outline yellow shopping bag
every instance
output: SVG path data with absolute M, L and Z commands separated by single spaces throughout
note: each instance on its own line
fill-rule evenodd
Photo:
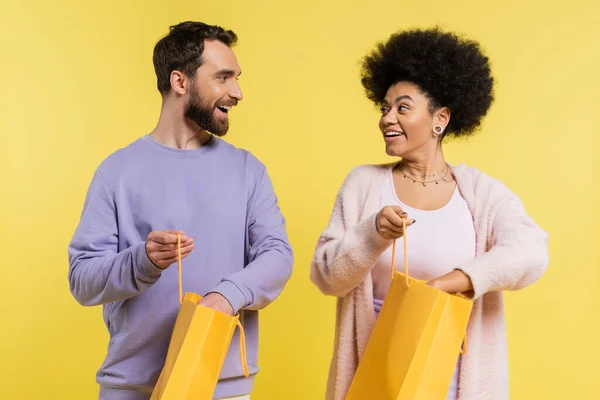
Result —
M 202 297 L 195 293 L 187 293 L 182 298 L 181 257 L 181 238 L 178 234 L 178 249 L 179 255 L 178 264 L 180 309 L 175 324 L 167 354 L 165 364 L 152 394 L 151 400 L 183 400 L 187 399 L 202 400 L 208 400 L 212 399 L 222 366 L 235 330 L 236 326 L 240 328 L 240 351 L 242 366 L 246 377 L 248 377 L 244 332 L 238 316 L 233 317 L 209 308 L 197 304 Z
M 404 237 L 404 260 L 405 274 L 394 271 L 395 250 L 395 240 L 392 251 L 392 282 L 373 330 L 361 359 L 347 396 L 345 400 L 431 400 L 446 399 L 458 357 L 466 348 L 461 349 L 472 307 L 472 302 L 463 296 L 449 294 L 426 285 L 425 281 L 409 278 L 406 239 L 406 220 L 403 219 Z

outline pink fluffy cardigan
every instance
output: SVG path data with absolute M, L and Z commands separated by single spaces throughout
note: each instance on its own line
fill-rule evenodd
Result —
M 473 168 L 460 165 L 452 168 L 459 190 L 468 204 L 473 217 L 476 234 L 476 258 L 457 267 L 470 277 L 474 288 L 472 295 L 474 304 L 467 332 L 468 351 L 463 358 L 460 371 L 459 400 L 488 400 L 508 399 L 508 371 L 506 337 L 502 295 L 502 291 L 521 289 L 533 283 L 543 275 L 548 265 L 548 236 L 527 214 L 519 198 L 498 181 Z M 328 226 L 319 238 L 311 267 L 311 279 L 324 294 L 337 297 L 336 326 L 333 356 L 328 380 L 326 400 L 342 400 L 346 395 L 375 322 L 373 303 L 373 287 L 370 271 L 381 254 L 392 242 L 384 239 L 376 232 L 375 217 L 380 209 L 380 193 L 383 181 L 394 164 L 361 166 L 352 170 L 339 191 Z

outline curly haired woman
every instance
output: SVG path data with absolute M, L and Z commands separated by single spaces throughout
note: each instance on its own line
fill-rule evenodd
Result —
M 508 399 L 507 350 L 502 291 L 523 289 L 541 277 L 548 266 L 547 235 L 527 214 L 519 198 L 499 181 L 463 164 L 452 166 L 444 159 L 443 144 L 448 139 L 470 135 L 478 129 L 494 99 L 493 92 L 494 81 L 488 60 L 478 43 L 435 28 L 399 32 L 377 46 L 363 61 L 362 82 L 368 98 L 382 109 L 379 124 L 387 155 L 401 159 L 389 165 L 363 165 L 352 170 L 339 191 L 328 227 L 320 236 L 311 267 L 311 278 L 324 294 L 338 297 L 335 342 L 326 398 L 340 400 L 345 397 L 391 281 L 388 268 L 391 262 L 391 243 L 403 235 L 402 221 L 405 217 L 410 235 L 408 250 L 412 276 L 448 293 L 461 293 L 473 299 L 473 308 L 467 331 L 468 352 L 463 356 L 457 356 L 457 365 L 447 399 L 465 400 Z M 402 246 L 398 246 L 396 269 L 403 269 Z

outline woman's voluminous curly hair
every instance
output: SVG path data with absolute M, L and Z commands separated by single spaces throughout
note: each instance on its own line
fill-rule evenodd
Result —
M 493 89 L 494 79 L 491 74 L 489 60 L 477 42 L 462 38 L 453 33 L 443 32 L 439 27 L 429 29 L 413 29 L 392 34 L 386 42 L 380 43 L 362 60 L 362 82 L 368 98 L 380 106 L 390 86 L 401 81 L 411 82 L 419 87 L 429 100 L 431 113 L 444 106 L 451 110 L 451 119 L 445 131 L 446 136 L 465 136 L 474 132 L 480 125 L 494 99 Z

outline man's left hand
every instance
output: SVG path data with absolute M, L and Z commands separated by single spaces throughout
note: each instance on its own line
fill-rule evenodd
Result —
M 213 292 L 203 297 L 198 304 L 215 310 L 231 316 L 233 316 L 233 309 L 231 305 L 227 299 L 219 293 Z

